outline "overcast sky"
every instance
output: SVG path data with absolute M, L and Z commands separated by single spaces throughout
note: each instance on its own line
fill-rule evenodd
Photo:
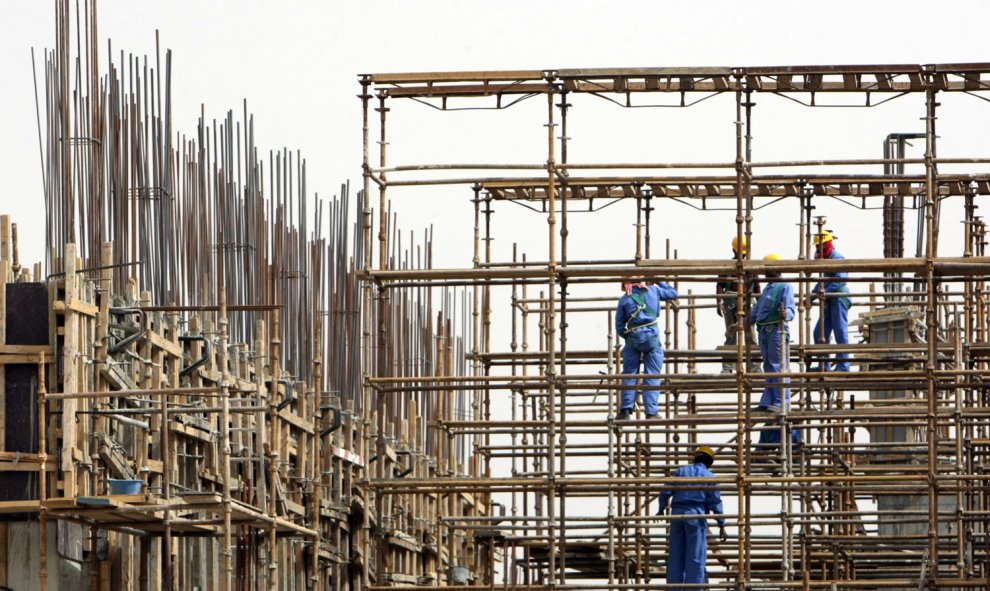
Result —
M 174 129 L 192 132 L 202 102 L 210 118 L 238 108 L 245 97 L 256 116 L 259 146 L 299 148 L 310 162 L 310 187 L 328 196 L 347 178 L 358 182 L 361 147 L 357 74 L 365 72 L 631 66 L 725 66 L 842 63 L 923 63 L 989 60 L 981 27 L 990 13 L 990 5 L 980 2 L 822 2 L 543 2 L 521 1 L 479 2 L 338 2 L 290 1 L 286 2 L 174 0 L 166 2 L 99 1 L 101 39 L 112 38 L 115 52 L 152 53 L 156 28 L 164 46 L 174 49 Z M 23 259 L 40 260 L 41 240 L 30 237 L 44 214 L 29 49 L 53 46 L 54 1 L 0 0 L 0 81 L 0 173 L 0 210 L 14 214 L 23 231 Z M 809 157 L 845 154 L 878 155 L 883 134 L 904 129 L 881 128 L 873 135 L 863 132 L 861 145 L 821 145 L 807 151 Z M 637 155 L 667 142 L 658 133 L 620 137 L 617 143 Z M 730 155 L 684 136 L 671 160 L 683 152 L 714 161 Z M 721 138 L 731 138 L 731 102 L 704 114 Z M 756 157 L 769 157 L 771 143 L 760 134 L 765 123 L 759 105 L 755 112 Z M 818 112 L 814 118 L 827 119 L 826 130 L 843 130 L 856 139 L 863 130 L 856 113 L 847 129 Z M 580 155 L 582 137 L 588 142 L 587 156 L 618 159 L 613 152 L 597 153 L 589 147 L 599 130 L 575 136 L 574 151 Z M 521 161 L 512 135 L 493 140 L 509 151 L 503 161 Z M 402 150 L 397 134 L 394 162 L 425 161 Z M 543 105 L 533 105 L 532 133 L 539 134 Z M 456 127 L 467 118 L 436 119 L 438 127 Z M 538 151 L 522 153 L 536 163 L 546 158 Z M 466 159 L 464 146 L 457 142 L 457 155 Z M 580 104 L 574 114 L 576 127 L 582 115 Z M 908 110 L 913 121 L 924 113 Z

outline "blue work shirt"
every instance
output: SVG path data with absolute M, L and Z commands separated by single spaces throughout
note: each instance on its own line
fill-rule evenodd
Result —
M 678 299 L 678 293 L 674 287 L 663 282 L 656 284 L 650 285 L 645 288 L 633 287 L 633 294 L 645 294 L 645 307 L 633 318 L 636 311 L 639 306 L 630 295 L 624 294 L 619 300 L 615 316 L 615 326 L 617 333 L 621 336 L 626 337 L 626 323 L 630 324 L 629 328 L 646 325 L 657 321 L 656 313 L 660 311 L 660 302 Z
M 719 526 L 725 526 L 725 519 L 721 517 L 724 512 L 720 493 L 716 484 L 712 485 L 700 484 L 685 484 L 675 488 L 671 484 L 667 484 L 661 492 L 659 500 L 661 513 L 666 506 L 669 500 L 676 515 L 686 512 L 698 511 L 702 513 L 712 513 L 718 515 L 716 519 Z M 687 478 L 715 478 L 714 474 L 702 463 L 694 464 L 680 467 L 672 474 L 672 478 L 682 477 Z
M 779 322 L 779 305 L 783 302 L 785 316 L 784 320 L 788 322 L 796 316 L 796 308 L 793 287 L 787 282 L 772 282 L 766 286 L 751 313 L 751 323 L 759 326 Z
M 825 281 L 825 293 L 843 293 L 848 292 L 847 282 L 843 281 Z M 843 271 L 837 272 L 827 272 L 823 274 L 826 279 L 844 279 L 848 278 L 848 273 Z M 833 248 L 828 258 L 830 260 L 845 260 L 845 257 Z M 818 283 L 813 289 L 812 293 L 819 293 L 821 289 L 822 284 Z

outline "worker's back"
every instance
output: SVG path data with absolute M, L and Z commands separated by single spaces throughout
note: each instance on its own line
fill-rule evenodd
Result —
M 794 318 L 796 311 L 793 289 L 792 285 L 778 280 L 768 283 L 753 309 L 751 317 L 751 321 L 758 326 L 769 325 L 767 326 L 778 325 L 782 319 L 787 323 Z M 781 307 L 783 307 L 783 318 L 781 314 Z
M 825 279 L 824 288 L 826 293 L 839 293 L 848 292 L 847 282 L 845 281 L 848 277 L 848 272 L 842 271 L 830 271 L 823 273 Z M 843 255 L 833 248 L 825 258 L 828 260 L 846 260 Z M 820 284 L 814 287 L 813 292 L 818 293 L 822 289 Z
M 678 299 L 677 290 L 668 284 L 662 282 L 648 287 L 634 287 L 630 293 L 621 297 L 618 304 L 615 319 L 616 331 L 638 350 L 645 351 L 659 345 L 659 337 L 658 318 L 661 307 L 661 302 Z
M 718 513 L 722 513 L 721 500 L 716 484 L 692 483 L 677 484 L 676 482 L 670 482 L 664 489 L 660 497 L 660 504 L 661 508 L 665 507 L 668 497 L 675 514 L 681 510 L 699 510 L 703 513 L 707 510 Z M 696 463 L 678 468 L 673 474 L 672 478 L 714 478 L 714 474 L 702 463 Z

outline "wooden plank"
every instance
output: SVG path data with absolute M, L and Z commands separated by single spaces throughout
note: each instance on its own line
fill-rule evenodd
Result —
M 58 313 L 64 313 L 69 310 L 94 318 L 98 316 L 99 308 L 92 304 L 81 301 L 77 299 L 69 299 L 68 302 L 60 300 L 55 301 L 52 306 L 53 310 Z
M 183 356 L 183 350 L 181 345 L 176 344 L 169 340 L 163 337 L 155 331 L 148 331 L 146 335 L 153 347 L 159 348 L 181 359 Z
M 278 416 L 294 427 L 307 433 L 312 434 L 314 430 L 312 422 L 304 420 L 293 413 L 287 408 L 285 408 L 278 412 Z
M 39 468 L 38 463 L 0 461 L 0 472 L 38 472 Z M 51 463 L 47 467 L 47 472 L 55 472 L 55 467 Z
M 37 363 L 39 353 L 45 353 L 46 357 L 52 356 L 53 348 L 49 345 L 31 345 L 9 344 L 0 344 L 0 355 L 32 355 L 35 363 Z
M 0 365 L 36 365 L 38 361 L 38 355 L 22 354 L 5 354 L 0 356 Z M 55 361 L 49 357 L 47 358 L 47 363 L 52 363 Z
M 36 512 L 40 510 L 40 500 L 24 500 L 22 501 L 0 501 L 0 514 L 4 514 L 28 512 Z

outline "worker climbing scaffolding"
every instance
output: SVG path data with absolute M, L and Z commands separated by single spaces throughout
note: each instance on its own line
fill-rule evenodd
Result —
M 780 280 L 781 274 L 777 271 L 768 270 L 765 274 L 768 282 L 752 311 L 751 322 L 757 326 L 760 347 L 763 358 L 763 373 L 779 373 L 787 370 L 788 363 L 789 331 L 788 323 L 795 317 L 796 309 L 793 286 Z M 768 377 L 757 411 L 778 413 L 789 408 L 790 398 L 790 391 L 788 387 L 779 385 L 788 383 L 788 378 Z M 781 441 L 780 431 L 775 429 L 766 429 L 761 431 L 760 446 L 778 446 Z M 781 260 L 780 254 L 769 254 L 762 259 L 767 262 Z M 796 446 L 800 441 L 800 434 L 796 429 L 791 432 L 792 441 Z
M 657 375 L 662 370 L 664 357 L 658 326 L 659 309 L 662 301 L 675 301 L 678 297 L 677 289 L 666 283 L 662 282 L 648 286 L 645 282 L 624 282 L 622 286 L 624 293 L 618 303 L 615 318 L 615 329 L 625 342 L 622 349 L 623 375 L 639 374 L 641 366 L 645 374 Z M 659 377 L 651 377 L 643 380 L 642 400 L 647 419 L 656 418 L 658 413 Z M 626 378 L 622 381 L 624 388 L 621 393 L 621 405 L 616 420 L 628 420 L 634 410 L 637 396 L 634 388 L 639 380 L 635 378 Z
M 848 345 L 848 311 L 851 306 L 848 284 L 843 280 L 849 277 L 847 272 L 826 272 L 824 276 L 826 280 L 814 287 L 811 296 L 812 300 L 821 299 L 822 311 L 813 331 L 815 344 L 828 344 L 833 336 L 837 345 Z M 841 260 L 845 258 L 834 247 L 835 237 L 830 230 L 824 230 L 815 235 L 816 259 Z M 834 371 L 850 372 L 849 353 L 837 353 Z M 833 364 L 827 362 L 828 354 L 822 364 L 822 371 L 833 371 Z

